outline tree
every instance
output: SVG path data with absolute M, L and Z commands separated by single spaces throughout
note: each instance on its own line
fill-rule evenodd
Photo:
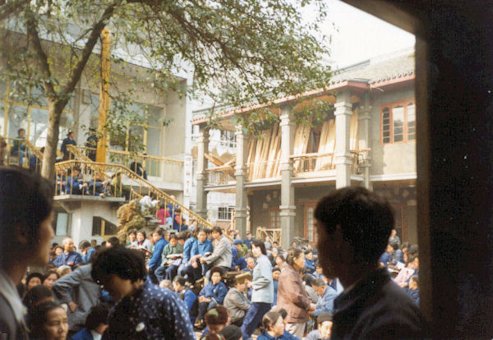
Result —
M 128 52 L 129 57 L 136 54 L 145 57 L 156 89 L 178 89 L 174 72 L 182 70 L 192 71 L 194 76 L 193 90 L 205 93 L 221 103 L 238 106 L 253 102 L 262 103 L 281 95 L 298 94 L 308 89 L 325 87 L 329 79 L 330 70 L 320 62 L 328 51 L 321 41 L 319 29 L 327 11 L 322 0 L 178 0 L 172 1 L 150 0 L 103 0 L 95 1 L 73 0 L 38 0 L 21 4 L 15 11 L 18 15 L 14 20 L 4 21 L 5 44 L 12 40 L 12 35 L 23 36 L 2 53 L 5 69 L 9 75 L 42 89 L 49 106 L 49 125 L 42 170 L 43 176 L 50 178 L 54 175 L 54 164 L 62 113 L 91 58 L 97 52 L 101 32 L 107 26 L 113 34 L 114 45 Z M 302 19 L 301 8 L 313 5 L 318 16 L 306 26 Z

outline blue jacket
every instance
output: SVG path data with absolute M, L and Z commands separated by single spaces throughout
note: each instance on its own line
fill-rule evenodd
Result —
M 284 331 L 284 334 L 279 337 L 274 337 L 270 335 L 265 331 L 263 331 L 260 336 L 257 337 L 257 340 L 299 340 L 299 338 L 286 331 Z
M 332 287 L 328 286 L 327 286 L 322 297 L 320 298 L 319 299 L 316 305 L 316 309 L 312 314 L 312 316 L 317 316 L 322 312 L 328 312 L 333 313 L 333 309 L 334 301 L 338 294 Z
M 68 265 L 69 263 L 73 263 L 71 266 L 72 268 L 82 264 L 83 262 L 82 256 L 78 253 L 74 251 L 67 254 L 64 252 L 53 260 L 52 263 L 57 267 L 59 267 L 63 265 Z
M 91 258 L 95 253 L 96 252 L 95 248 L 91 247 L 90 247 L 85 255 L 82 255 L 82 260 L 83 264 L 88 264 L 90 262 Z
M 70 340 L 92 340 L 94 339 L 91 333 L 87 328 L 83 328 L 70 338 L 72 339 Z
M 195 319 L 196 315 L 194 314 L 196 314 L 193 309 L 194 305 L 197 301 L 197 296 L 192 290 L 188 289 L 187 289 L 181 293 L 178 293 L 178 295 L 184 302 L 187 308 L 189 314 L 190 320 L 193 323 Z
M 309 259 L 305 259 L 305 272 L 312 274 L 314 271 L 315 273 L 315 263 L 314 261 Z
M 213 250 L 211 241 L 206 239 L 204 242 L 205 243 L 202 243 L 198 241 L 193 244 L 191 252 L 191 256 L 198 255 L 204 256 L 204 254 L 210 252 L 211 254 Z
M 272 305 L 274 306 L 277 305 L 277 301 L 278 289 L 279 282 L 277 280 L 273 280 L 274 292 L 274 297 Z
M 187 264 L 192 256 L 192 250 L 195 242 L 196 244 L 197 240 L 194 236 L 192 236 L 186 240 L 184 244 L 183 255 L 183 263 Z
M 410 288 L 405 288 L 406 293 L 418 306 L 420 301 L 419 289 L 414 290 L 408 289 Z
M 388 264 L 388 263 L 392 261 L 392 255 L 386 252 L 384 252 L 381 256 L 379 261 L 383 263 L 386 267 Z
M 239 256 L 239 253 L 236 247 L 234 245 L 232 248 L 232 261 L 231 268 L 236 268 L 234 267 L 239 266 L 240 270 L 243 270 L 246 266 L 247 265 L 245 260 L 244 258 Z
M 159 239 L 154 246 L 153 253 L 151 258 L 148 263 L 150 271 L 154 271 L 156 269 L 160 266 L 162 262 L 162 258 L 161 258 L 164 247 L 169 243 L 163 238 Z
M 217 285 L 213 285 L 210 281 L 200 292 L 199 296 L 203 296 L 205 297 L 214 299 L 217 303 L 218 304 L 223 304 L 224 299 L 227 293 L 228 289 L 224 282 L 220 281 Z

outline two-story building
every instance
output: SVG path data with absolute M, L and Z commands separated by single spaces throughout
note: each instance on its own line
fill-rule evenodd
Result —
M 250 229 L 253 233 L 258 226 L 275 229 L 281 228 L 282 246 L 287 246 L 294 237 L 301 237 L 313 242 L 317 238 L 313 223 L 313 211 L 318 200 L 336 188 L 347 186 L 364 186 L 380 193 L 388 199 L 395 209 L 396 227 L 402 239 L 417 243 L 416 218 L 416 167 L 415 144 L 414 51 L 407 50 L 365 61 L 337 71 L 326 89 L 311 91 L 300 96 L 283 98 L 266 105 L 260 105 L 227 111 L 218 114 L 220 129 L 236 135 L 236 150 L 231 156 L 219 159 L 211 152 L 210 133 L 207 116 L 203 114 L 194 115 L 193 124 L 197 133 L 196 144 L 196 209 L 205 216 L 209 207 L 207 197 L 218 192 L 235 193 L 234 225 L 243 233 Z M 245 128 L 237 125 L 236 115 L 246 115 L 269 107 L 278 117 L 278 121 L 256 135 L 249 135 Z M 318 124 L 297 124 L 297 113 L 301 112 L 315 100 L 326 102 L 331 108 Z
M 149 181 L 157 188 L 170 195 L 174 195 L 178 201 L 188 205 L 189 194 L 184 191 L 184 163 L 187 157 L 186 132 L 192 129 L 190 124 L 192 113 L 191 101 L 184 93 L 192 82 L 189 74 L 175 74 L 176 79 L 183 92 L 172 90 L 159 90 L 152 86 L 152 80 L 149 76 L 150 69 L 142 62 L 129 60 L 111 65 L 110 86 L 111 103 L 110 110 L 116 110 L 120 93 L 126 93 L 129 109 L 134 115 L 141 116 L 137 123 L 129 122 L 121 134 L 109 134 L 106 161 L 110 163 L 119 164 L 128 168 L 133 161 L 141 163 L 145 168 Z M 115 234 L 116 210 L 125 200 L 121 198 L 73 195 L 61 195 L 58 187 L 56 198 L 56 242 L 67 236 L 72 236 L 76 242 L 85 239 L 99 239 Z M 12 79 L 8 81 L 0 81 L 0 133 L 6 140 L 8 145 L 4 161 L 9 164 L 16 164 L 17 160 L 12 160 L 12 150 L 18 129 L 23 128 L 26 132 L 26 140 L 38 148 L 45 146 L 48 126 L 48 103 L 40 89 L 32 88 L 32 95 L 26 102 L 15 96 L 16 82 Z M 84 72 L 61 118 L 59 148 L 68 131 L 73 131 L 78 148 L 84 146 L 88 136 L 89 128 L 98 128 L 99 114 L 99 82 L 94 76 L 95 71 L 88 67 Z M 95 66 L 99 64 L 99 56 L 95 55 L 93 57 Z M 0 59 L 0 73 L 3 67 Z M 83 155 L 88 151 L 81 149 Z M 132 185 L 128 181 L 123 184 Z

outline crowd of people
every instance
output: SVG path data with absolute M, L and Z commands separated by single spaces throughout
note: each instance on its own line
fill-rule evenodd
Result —
M 130 230 L 125 241 L 113 237 L 101 244 L 86 240 L 79 243 L 78 250 L 70 237 L 59 244 L 49 244 L 53 234 L 51 226 L 52 187 L 35 175 L 18 169 L 0 169 L 0 181 L 10 178 L 11 185 L 0 186 L 0 240 L 2 248 L 0 264 L 0 331 L 7 333 L 7 340 L 28 336 L 33 339 L 135 339 L 139 338 L 172 339 L 297 339 L 382 338 L 423 337 L 428 333 L 426 322 L 418 309 L 419 297 L 418 279 L 419 267 L 417 246 L 401 243 L 394 230 L 392 213 L 387 203 L 365 189 L 341 189 L 321 200 L 315 212 L 321 247 L 313 247 L 306 242 L 293 241 L 289 248 L 283 249 L 274 239 L 254 239 L 250 233 L 243 238 L 234 230 L 225 231 L 218 226 L 208 229 L 191 225 L 185 232 L 158 227 L 148 235 L 144 230 Z M 30 199 L 29 213 L 19 210 L 27 204 L 20 204 L 17 198 L 20 192 Z M 22 303 L 28 311 L 24 316 Z M 6 234 L 12 239 L 5 243 Z

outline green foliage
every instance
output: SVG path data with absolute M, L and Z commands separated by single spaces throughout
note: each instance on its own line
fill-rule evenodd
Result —
M 117 71 L 127 79 L 145 77 L 147 90 L 162 94 L 162 90 L 175 90 L 185 95 L 183 80 L 173 75 L 193 72 L 193 90 L 214 99 L 217 104 L 237 107 L 257 103 L 264 103 L 277 97 L 298 94 L 311 89 L 327 86 L 330 76 L 330 68 L 321 62 L 329 54 L 319 27 L 324 23 L 327 10 L 324 0 L 248 0 L 238 1 L 216 0 L 205 1 L 189 0 L 162 1 L 144 0 L 37 0 L 25 2 L 19 1 L 18 14 L 15 19 L 2 22 L 3 47 L 1 52 L 8 73 L 15 79 L 27 79 L 31 87 L 42 88 L 45 96 L 52 105 L 52 116 L 60 116 L 85 69 L 98 78 L 97 59 L 92 55 L 99 52 L 99 38 L 102 28 L 107 27 L 112 35 L 113 62 Z M 249 121 L 258 116 L 259 122 L 248 125 L 254 130 L 265 128 L 275 118 L 265 113 L 257 113 Z M 127 72 L 123 60 L 147 67 L 139 76 Z M 304 23 L 301 10 L 308 7 L 316 14 L 310 23 Z M 110 124 L 119 131 L 124 130 L 117 114 Z M 50 120 L 53 129 L 58 130 L 59 119 Z M 59 133 L 52 133 L 48 138 L 57 138 Z M 135 118 L 130 111 L 130 122 Z
M 236 124 L 240 125 L 247 130 L 247 131 L 255 136 L 260 136 L 263 131 L 271 128 L 274 124 L 278 124 L 280 120 L 278 114 L 273 109 L 269 108 L 262 108 L 249 113 L 235 116 Z
M 302 108 L 293 110 L 294 121 L 298 125 L 308 125 L 312 127 L 316 127 L 320 126 L 328 119 L 333 116 L 334 110 L 333 104 L 318 98 L 314 98 L 307 102 Z

